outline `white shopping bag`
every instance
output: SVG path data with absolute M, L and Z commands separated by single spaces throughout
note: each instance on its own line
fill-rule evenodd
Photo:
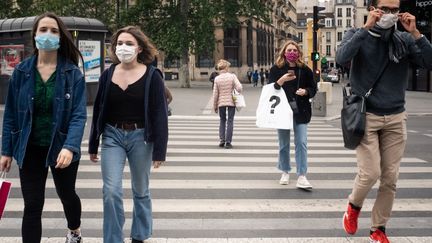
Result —
M 293 113 L 291 108 L 289 104 L 284 91 L 282 88 L 278 90 L 274 88 L 274 83 L 268 84 L 263 87 L 258 105 L 256 112 L 256 125 L 261 128 L 287 129 L 293 129 Z
M 240 111 L 242 107 L 243 108 L 247 106 L 246 105 L 245 101 L 244 96 L 235 89 L 233 89 L 232 95 L 234 103 L 235 103 L 235 108 L 236 106 L 237 111 Z

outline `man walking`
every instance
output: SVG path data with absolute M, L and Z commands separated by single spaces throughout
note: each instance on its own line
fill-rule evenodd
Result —
M 409 64 L 413 63 L 428 69 L 432 69 L 432 45 L 417 29 L 415 16 L 409 13 L 400 13 L 400 0 L 371 0 L 368 7 L 369 13 L 366 23 L 362 28 L 352 29 L 346 33 L 342 42 L 338 49 L 336 58 L 338 63 L 344 63 L 351 62 L 350 81 L 353 93 L 362 95 L 366 94 L 376 80 L 375 85 L 366 101 L 366 130 L 365 135 L 356 150 L 358 170 L 353 189 L 348 198 L 348 208 L 343 217 L 343 227 L 348 234 L 355 234 L 357 230 L 358 220 L 361 208 L 368 193 L 376 182 L 381 180 L 371 215 L 372 221 L 369 242 L 382 243 L 389 242 L 385 232 L 385 228 L 391 213 L 396 191 L 396 184 L 399 173 L 400 162 L 404 152 L 407 137 L 406 126 L 407 117 L 404 106 L 405 102 L 405 94 L 409 73 Z M 406 31 L 403 32 L 396 30 L 396 24 L 398 20 Z

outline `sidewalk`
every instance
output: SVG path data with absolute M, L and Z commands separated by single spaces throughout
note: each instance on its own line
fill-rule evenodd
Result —
M 191 88 L 178 88 L 178 80 L 173 81 L 166 81 L 167 86 L 169 87 L 173 95 L 173 103 L 170 105 L 173 110 L 173 115 L 209 115 L 218 116 L 212 111 L 211 94 L 212 96 L 211 83 L 207 81 L 191 81 Z M 406 110 L 410 116 L 432 116 L 432 93 L 412 91 L 406 91 Z M 261 90 L 261 87 L 252 87 L 252 85 L 247 83 L 243 83 L 243 92 L 246 101 L 247 107 L 243 108 L 240 112 L 236 112 L 236 116 L 245 116 L 254 117 Z M 331 104 L 327 104 L 326 108 L 327 112 L 325 117 L 313 117 L 313 119 L 335 120 L 340 118 L 340 111 L 342 107 L 342 83 L 332 85 L 332 100 Z
M 173 115 L 192 116 L 217 116 L 212 109 L 212 92 L 211 83 L 208 81 L 191 81 L 191 88 L 178 88 L 178 80 L 164 81 L 171 91 L 173 96 L 173 100 L 170 106 L 172 109 Z M 409 116 L 432 116 L 432 93 L 428 92 L 406 91 L 406 109 Z M 240 112 L 236 112 L 236 117 L 246 117 L 253 119 L 255 116 L 256 109 L 260 95 L 261 87 L 252 87 L 252 85 L 247 83 L 243 83 L 243 92 L 246 101 L 247 107 L 243 108 Z M 326 106 L 326 117 L 318 117 L 314 116 L 313 119 L 320 120 L 334 120 L 340 118 L 340 111 L 342 107 L 342 83 L 332 85 L 332 102 Z M 92 111 L 92 107 L 88 107 L 88 115 L 90 116 Z M 4 105 L 0 105 L 0 111 L 4 111 Z

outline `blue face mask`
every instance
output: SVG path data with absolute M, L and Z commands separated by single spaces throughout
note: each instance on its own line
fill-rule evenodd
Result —
M 35 36 L 35 38 L 36 48 L 40 50 L 47 51 L 53 51 L 57 50 L 60 46 L 60 40 L 59 36 L 52 34 L 48 32 L 49 33 L 40 34 Z

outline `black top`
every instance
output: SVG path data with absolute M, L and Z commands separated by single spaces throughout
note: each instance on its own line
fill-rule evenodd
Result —
M 282 86 L 284 90 L 288 100 L 296 100 L 299 111 L 299 114 L 295 114 L 294 118 L 297 123 L 309 123 L 311 118 L 311 104 L 309 100 L 310 98 L 314 97 L 317 91 L 317 87 L 316 83 L 313 78 L 313 73 L 311 69 L 305 65 L 302 67 L 290 67 L 286 63 L 281 69 L 275 65 L 270 69 L 269 78 L 269 83 L 274 83 L 274 87 L 278 89 L 282 88 L 275 82 L 289 70 L 294 70 L 296 76 L 295 80 L 285 82 Z M 307 95 L 303 96 L 299 96 L 295 94 L 295 93 L 298 88 L 302 88 L 307 90 Z M 300 68 L 301 69 L 300 76 L 299 73 Z
M 147 70 L 146 73 L 137 81 L 129 85 L 125 90 L 121 89 L 118 85 L 111 81 L 110 89 L 109 90 L 107 103 L 109 108 L 107 111 L 107 122 L 111 124 L 126 122 L 140 123 L 144 123 L 144 116 L 145 112 L 144 103 L 144 94 L 145 90 L 144 81 L 147 76 Z

